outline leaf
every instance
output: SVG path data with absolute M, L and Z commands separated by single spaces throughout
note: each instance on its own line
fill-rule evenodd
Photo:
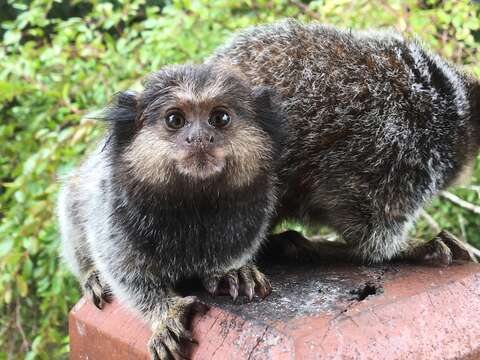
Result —
M 25 297 L 28 293 L 28 287 L 27 283 L 24 278 L 20 275 L 17 275 L 16 277 L 16 281 L 18 290 L 21 297 Z

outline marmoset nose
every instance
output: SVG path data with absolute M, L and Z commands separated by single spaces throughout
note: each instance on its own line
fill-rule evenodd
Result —
M 200 132 L 188 133 L 185 139 L 186 144 L 190 146 L 192 145 L 205 147 L 214 144 L 215 140 L 215 139 L 214 135 L 209 132 L 199 131 Z

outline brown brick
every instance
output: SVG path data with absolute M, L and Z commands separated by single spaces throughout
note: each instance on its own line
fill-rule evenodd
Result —
M 212 309 L 202 317 L 197 316 L 193 321 L 193 334 L 200 344 L 192 350 L 192 359 L 464 359 L 480 359 L 480 265 L 471 263 L 442 268 L 400 265 L 370 268 L 347 265 L 301 266 L 283 265 L 265 269 L 272 281 L 274 292 L 267 300 L 234 304 L 226 297 L 210 298 L 202 295 L 204 300 L 212 305 Z M 150 334 L 148 328 L 129 311 L 116 301 L 100 311 L 83 298 L 70 313 L 71 359 L 149 359 L 146 345 Z

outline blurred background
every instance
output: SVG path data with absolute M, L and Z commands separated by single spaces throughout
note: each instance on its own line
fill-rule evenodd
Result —
M 480 8 L 478 2 L 425 0 L 421 1 L 356 1 L 334 0 L 312 1 L 263 0 L 165 1 L 150 0 L 116 1 L 84 0 L 0 0 L 0 178 L 0 359 L 55 359 L 68 358 L 67 312 L 79 298 L 78 285 L 58 258 L 59 238 L 55 216 L 55 201 L 60 178 L 74 166 L 104 131 L 102 125 L 84 116 L 104 106 L 115 92 L 140 86 L 142 77 L 166 64 L 200 61 L 237 29 L 286 17 L 333 24 L 346 28 L 393 27 L 409 36 L 418 36 L 434 51 L 480 77 Z M 421 218 L 413 236 L 429 239 L 442 227 L 476 246 L 480 245 L 480 157 L 471 184 L 450 190 L 434 201 Z M 310 236 L 320 229 L 308 229 Z

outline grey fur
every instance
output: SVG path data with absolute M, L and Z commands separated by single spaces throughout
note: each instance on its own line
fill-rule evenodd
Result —
M 282 191 L 277 222 L 289 217 L 302 222 L 329 225 L 343 236 L 360 258 L 370 262 L 385 261 L 400 254 L 408 248 L 407 233 L 418 213 L 438 192 L 454 182 L 467 167 L 472 166 L 480 144 L 480 87 L 479 82 L 425 49 L 416 41 L 406 40 L 399 34 L 389 31 L 352 32 L 317 24 L 306 25 L 290 20 L 250 29 L 240 33 L 208 59 L 207 63 L 226 66 L 243 74 L 254 85 L 269 85 L 281 95 L 281 104 L 286 111 L 289 130 L 280 178 Z
M 149 77 L 142 92 L 138 94 L 127 92 L 119 94 L 116 101 L 106 111 L 105 119 L 110 124 L 108 133 L 97 149 L 66 181 L 60 193 L 58 211 L 62 240 L 63 257 L 83 286 L 85 294 L 100 308 L 107 302 L 110 291 L 139 314 L 151 327 L 153 335 L 149 345 L 152 359 L 165 359 L 182 354 L 181 343 L 192 340 L 187 327 L 190 312 L 204 310 L 195 297 L 184 297 L 175 290 L 184 279 L 199 278 L 209 285 L 211 279 L 238 278 L 232 289 L 232 296 L 236 297 L 241 284 L 238 279 L 258 285 L 255 289 L 260 296 L 266 296 L 270 290 L 268 283 L 250 262 L 264 240 L 276 203 L 276 160 L 283 124 L 275 119 L 281 119 L 273 109 L 269 90 L 265 88 L 248 88 L 240 78 L 222 70 L 203 65 L 191 66 L 168 67 Z M 208 115 L 218 110 L 218 105 L 234 119 L 228 127 L 217 129 L 207 123 Z M 168 130 L 165 120 L 173 109 L 182 112 L 190 123 L 176 131 Z M 208 131 L 209 141 L 200 139 Z M 243 295 L 252 297 L 251 291 Z
M 248 298 L 258 286 L 263 297 L 271 290 L 268 282 L 250 262 L 264 242 L 268 229 L 284 219 L 294 219 L 307 223 L 326 224 L 338 231 L 361 259 L 372 262 L 384 261 L 411 251 L 406 236 L 420 209 L 442 189 L 453 183 L 474 160 L 480 145 L 480 87 L 477 81 L 423 49 L 417 42 L 407 40 L 392 32 L 351 32 L 315 24 L 307 25 L 287 21 L 246 30 L 198 67 L 172 67 L 152 76 L 141 94 L 124 93 L 108 119 L 114 139 L 105 139 L 97 150 L 65 183 L 59 199 L 59 214 L 65 260 L 82 283 L 87 294 L 98 297 L 105 293 L 101 286 L 109 286 L 114 294 L 142 315 L 154 332 L 150 345 L 152 357 L 163 359 L 180 352 L 180 341 L 192 337 L 185 328 L 187 313 L 195 307 L 196 299 L 179 295 L 173 289 L 184 278 L 199 277 L 210 292 L 215 292 L 221 279 L 228 280 L 232 297 L 237 297 L 241 278 Z M 231 139 L 232 154 L 238 160 L 208 170 L 187 168 L 178 173 L 169 158 L 176 146 L 166 133 L 151 131 L 157 109 L 176 96 L 184 96 L 183 101 L 230 99 L 236 102 L 249 121 L 255 113 L 263 120 L 250 124 Z M 273 88 L 279 95 L 276 103 L 279 113 L 273 111 L 269 90 L 257 86 Z M 210 180 L 208 171 L 214 171 L 223 181 Z M 184 179 L 194 173 L 201 175 L 195 182 Z M 287 113 L 287 123 L 282 122 L 281 108 Z M 255 229 L 248 237 L 245 228 Z M 217 212 L 213 208 L 219 204 L 224 207 Z M 288 129 L 286 140 L 281 136 Z

